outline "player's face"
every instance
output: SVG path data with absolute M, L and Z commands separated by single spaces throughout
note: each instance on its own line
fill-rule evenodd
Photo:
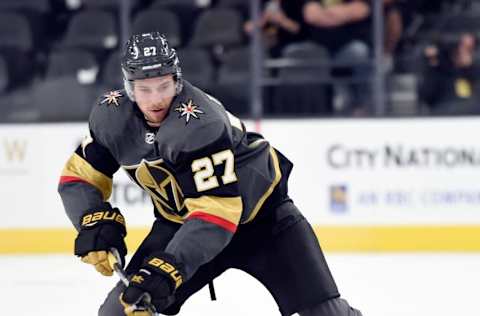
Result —
M 159 126 L 166 116 L 168 112 L 173 99 L 176 93 L 176 83 L 172 74 L 163 76 L 139 80 L 135 80 L 133 86 L 136 103 L 144 115 L 149 125 L 157 127 Z

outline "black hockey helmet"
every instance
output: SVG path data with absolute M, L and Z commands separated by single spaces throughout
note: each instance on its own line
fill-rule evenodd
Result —
M 131 36 L 126 45 L 124 53 L 121 60 L 121 64 L 125 88 L 129 97 L 134 101 L 133 88 L 133 81 L 139 79 L 143 79 L 161 76 L 169 74 L 173 74 L 176 81 L 176 94 L 180 93 L 182 86 L 182 76 L 178 58 L 175 49 L 171 48 L 165 36 L 156 31 L 142 34 L 135 34 Z

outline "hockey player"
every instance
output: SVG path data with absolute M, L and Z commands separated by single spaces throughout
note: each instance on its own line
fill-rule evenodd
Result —
M 177 54 L 159 32 L 133 35 L 129 40 L 121 62 L 125 89 L 109 93 L 93 107 L 89 121 L 89 134 L 67 162 L 60 180 L 59 191 L 68 216 L 79 233 L 75 241 L 75 254 L 103 275 L 112 275 L 112 264 L 107 253 L 113 248 L 117 249 L 123 261 L 127 251 L 124 239 L 127 231 L 121 211 L 108 203 L 112 188 L 112 176 L 120 168 L 124 169 L 129 175 L 152 198 L 155 218 L 151 230 L 134 254 L 126 269 L 130 282 L 128 287 L 120 283 L 110 292 L 99 310 L 99 315 L 152 315 L 147 311 L 141 311 L 144 298 L 149 297 L 159 313 L 174 316 L 189 297 L 229 268 L 238 268 L 253 276 L 269 290 L 283 315 L 298 313 L 303 316 L 357 316 L 361 314 L 340 297 L 314 232 L 287 194 L 287 180 L 293 164 L 258 134 L 247 132 L 241 121 L 225 110 L 221 103 L 183 79 Z

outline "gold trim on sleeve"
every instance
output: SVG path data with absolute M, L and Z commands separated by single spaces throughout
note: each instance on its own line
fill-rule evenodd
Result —
M 87 161 L 80 156 L 78 154 L 74 153 L 67 162 L 62 172 L 62 176 L 66 176 L 77 177 L 82 180 L 83 180 L 96 187 L 102 194 L 104 201 L 108 200 L 112 192 L 112 183 L 113 183 L 111 178 L 98 171 Z

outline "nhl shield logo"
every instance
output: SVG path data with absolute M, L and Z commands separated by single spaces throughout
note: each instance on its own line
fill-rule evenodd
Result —
M 145 134 L 145 142 L 148 144 L 153 144 L 155 140 L 155 135 L 156 134 L 152 133 L 149 132 Z

